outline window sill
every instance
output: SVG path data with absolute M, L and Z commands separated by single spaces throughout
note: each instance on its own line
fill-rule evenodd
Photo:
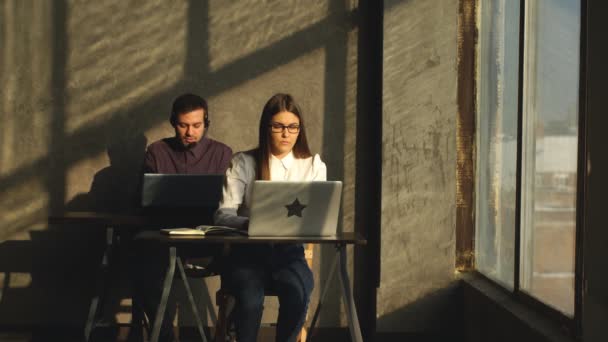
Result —
M 465 322 L 466 341 L 539 341 L 562 342 L 572 342 L 576 340 L 568 336 L 562 327 L 528 307 L 516 301 L 503 289 L 489 280 L 474 273 L 460 273 L 463 286 L 463 295 Z

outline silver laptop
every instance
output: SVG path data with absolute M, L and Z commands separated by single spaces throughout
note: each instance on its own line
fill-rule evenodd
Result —
M 208 207 L 217 207 L 222 197 L 222 191 L 224 175 L 220 174 L 207 174 L 203 175 L 183 174 L 155 174 L 147 173 L 143 175 L 142 199 L 141 203 L 143 207 Z
M 336 181 L 292 182 L 282 181 L 255 181 L 253 185 L 249 227 L 248 232 L 250 236 L 288 237 L 295 236 L 309 237 L 314 236 L 332 236 L 336 235 L 342 188 L 342 182 Z

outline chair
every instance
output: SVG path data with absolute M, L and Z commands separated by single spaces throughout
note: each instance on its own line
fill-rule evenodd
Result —
M 236 341 L 236 333 L 233 326 L 230 324 L 229 319 L 230 314 L 234 307 L 235 302 L 234 298 L 226 289 L 220 288 L 216 293 L 216 304 L 218 307 L 218 315 L 216 324 L 214 342 L 232 342 Z M 308 265 L 312 270 L 313 264 L 313 256 L 314 244 L 305 244 L 305 258 Z M 308 333 L 305 327 L 303 327 L 299 334 L 297 341 L 302 342 L 306 341 Z M 265 296 L 276 296 L 276 294 L 270 291 L 266 291 Z

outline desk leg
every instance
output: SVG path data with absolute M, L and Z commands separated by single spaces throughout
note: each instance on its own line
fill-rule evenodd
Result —
M 191 289 L 190 288 L 187 277 L 184 270 L 183 265 L 181 258 L 177 257 L 177 261 L 178 269 L 184 285 L 191 307 L 193 313 L 195 317 L 198 330 L 203 342 L 207 342 L 206 336 L 203 328 L 202 321 L 196 306 Z
M 336 265 L 338 260 L 334 257 L 333 261 L 322 291 L 320 295 L 318 304 L 313 316 L 311 324 L 309 328 L 309 336 L 312 336 L 320 311 L 330 284 L 335 272 Z
M 114 231 L 113 227 L 106 227 L 106 246 L 98 272 L 96 283 L 96 294 L 92 299 L 89 308 L 84 334 L 84 341 L 88 342 L 95 324 L 96 317 L 98 312 L 99 304 L 103 299 L 103 294 L 105 291 L 105 278 L 106 280 L 110 261 L 110 255 L 113 247 Z
M 87 321 L 85 325 L 85 329 L 84 333 L 85 337 L 85 342 L 88 342 L 92 331 L 96 315 L 99 301 L 100 297 L 96 295 L 91 301 L 88 314 Z
M 160 302 L 156 314 L 154 321 L 150 342 L 158 342 L 158 340 L 167 303 L 170 292 L 175 271 L 176 257 L 176 247 L 169 247 L 169 260 L 167 270 L 164 281 L 163 285 L 163 289 Z
M 352 292 L 350 286 L 350 282 L 347 270 L 347 258 L 345 244 L 341 244 L 336 246 L 338 255 L 340 269 L 339 276 L 342 288 L 342 292 L 346 310 L 349 328 L 352 340 L 357 342 L 361 342 L 363 341 L 360 328 Z

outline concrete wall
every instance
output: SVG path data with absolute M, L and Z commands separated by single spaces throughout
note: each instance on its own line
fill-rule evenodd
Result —
M 0 301 L 0 325 L 82 325 L 94 282 L 94 266 L 102 253 L 103 227 L 48 226 L 46 216 L 67 209 L 103 208 L 124 211 L 132 207 L 133 185 L 147 144 L 173 133 L 167 119 L 172 98 L 186 91 L 197 92 L 210 100 L 211 136 L 232 146 L 235 151 L 255 146 L 257 121 L 264 102 L 276 91 L 291 92 L 300 102 L 306 115 L 312 149 L 322 154 L 329 167 L 329 178 L 345 180 L 342 229 L 351 230 L 353 219 L 357 33 L 356 1 L 287 1 L 268 3 L 257 1 L 149 1 L 138 3 L 111 0 L 95 3 L 72 1 L 7 1 L 0 4 L 0 80 L 4 87 L 0 99 L 0 274 L 3 286 Z M 444 333 L 458 323 L 458 294 L 454 284 L 455 169 L 457 14 L 458 0 L 386 0 L 384 17 L 382 241 L 382 271 L 377 306 L 379 332 Z M 335 288 L 321 317 L 321 325 L 336 325 L 344 322 Z M 331 251 L 317 248 L 315 255 L 317 281 L 323 280 Z M 120 302 L 130 294 L 118 285 L 109 308 L 112 315 L 127 310 Z M 208 283 L 211 294 L 218 284 Z
M 133 206 L 134 185 L 146 145 L 156 140 L 174 134 L 167 120 L 172 100 L 184 91 L 197 93 L 209 99 L 211 122 L 209 135 L 228 144 L 236 151 L 255 147 L 259 115 L 266 100 L 276 92 L 290 92 L 299 101 L 306 117 L 312 151 L 321 153 L 328 166 L 328 177 L 345 181 L 343 229 L 352 229 L 353 195 L 357 24 L 352 14 L 357 1 L 285 1 L 277 2 L 243 1 L 152 1 L 130 2 L 111 0 L 97 2 L 67 1 L 31 1 L 6 0 L 0 4 L 0 81 L 3 87 L 0 97 L 0 281 L 2 288 L 0 303 L 0 325 L 58 324 L 63 325 L 83 324 L 93 286 L 96 265 L 101 255 L 104 236 L 103 227 L 48 226 L 46 216 L 68 209 L 99 209 L 127 211 Z M 330 250 L 317 249 L 315 255 L 316 273 L 327 268 Z M 127 310 L 118 303 L 130 295 L 118 286 L 111 307 L 113 313 Z M 322 316 L 321 324 L 334 324 L 340 314 Z
M 415 0 L 405 1 L 385 1 L 384 24 L 383 107 L 383 154 L 381 276 L 377 307 L 379 331 L 394 331 L 444 333 L 450 330 L 449 325 L 456 324 L 456 295 L 454 283 L 455 241 L 456 138 L 457 34 L 458 0 Z

